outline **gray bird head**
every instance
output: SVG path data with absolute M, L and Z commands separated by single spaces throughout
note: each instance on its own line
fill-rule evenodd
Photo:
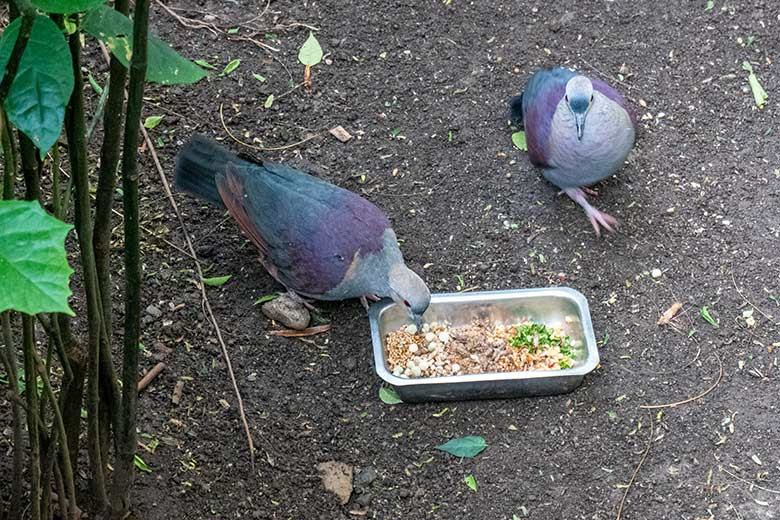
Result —
M 567 82 L 566 87 L 565 101 L 574 118 L 575 122 L 578 140 L 582 140 L 585 124 L 586 115 L 594 100 L 592 83 L 586 76 L 574 76 Z
M 429 306 L 431 297 L 430 292 L 423 280 L 413 271 L 407 267 L 403 262 L 399 262 L 391 267 L 389 274 L 390 297 L 396 302 L 405 306 L 416 326 L 421 330 L 422 320 L 422 316 Z

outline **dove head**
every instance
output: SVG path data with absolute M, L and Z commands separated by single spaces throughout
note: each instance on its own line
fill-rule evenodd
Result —
M 390 269 L 389 275 L 390 297 L 396 302 L 404 306 L 415 324 L 420 331 L 422 323 L 422 316 L 429 306 L 431 297 L 430 292 L 425 283 L 417 274 L 406 266 L 403 262 L 399 262 Z
M 594 100 L 593 87 L 591 82 L 586 76 L 574 76 L 567 82 L 566 86 L 565 101 L 574 118 L 578 140 L 581 140 L 584 132 L 586 116 Z

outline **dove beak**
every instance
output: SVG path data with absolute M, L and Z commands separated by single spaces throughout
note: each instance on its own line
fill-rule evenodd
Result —
M 584 113 L 580 114 L 575 112 L 574 116 L 577 134 L 577 138 L 581 141 L 583 136 L 585 124 L 585 118 L 586 114 Z

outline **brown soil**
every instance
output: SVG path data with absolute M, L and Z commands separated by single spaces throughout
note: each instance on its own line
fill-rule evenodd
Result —
M 208 291 L 229 348 L 259 454 L 252 470 L 232 391 L 214 332 L 203 315 L 191 260 L 160 239 L 182 246 L 184 241 L 147 151 L 143 156 L 143 224 L 158 234 L 144 237 L 144 302 L 161 312 L 144 316 L 145 371 L 163 357 L 168 366 L 140 398 L 139 430 L 142 442 L 161 441 L 154 453 L 140 452 L 152 471 L 136 478 L 136 518 L 348 519 L 365 510 L 367 519 L 474 518 L 613 519 L 647 443 L 649 421 L 655 421 L 651 448 L 627 495 L 622 519 L 776 519 L 779 501 L 780 467 L 777 450 L 780 328 L 780 160 L 778 155 L 780 4 L 772 1 L 716 2 L 709 12 L 704 1 L 637 2 L 632 0 L 563 2 L 503 1 L 274 1 L 170 1 L 181 15 L 201 19 L 208 14 L 225 30 L 257 16 L 260 33 L 213 34 L 205 29 L 187 29 L 153 3 L 153 28 L 184 55 L 222 66 L 241 58 L 239 69 L 192 87 L 150 87 L 145 115 L 165 115 L 152 133 L 170 180 L 176 151 L 195 131 L 218 137 L 239 151 L 220 123 L 220 106 L 228 128 L 241 140 L 270 147 L 288 146 L 317 131 L 322 135 L 302 145 L 260 155 L 306 169 L 369 198 L 389 213 L 407 259 L 437 293 L 456 289 L 457 278 L 485 290 L 567 284 L 588 296 L 602 363 L 573 394 L 545 398 L 470 402 L 431 404 L 387 406 L 378 399 L 367 316 L 357 300 L 318 306 L 333 325 L 329 333 L 300 340 L 269 335 L 271 325 L 252 302 L 279 288 L 254 259 L 254 250 L 225 214 L 179 193 L 178 198 L 208 276 L 232 274 L 230 282 Z M 581 210 L 551 187 L 511 144 L 505 105 L 534 70 L 545 64 L 569 65 L 616 83 L 637 109 L 642 127 L 628 165 L 600 187 L 596 206 L 620 219 L 620 233 L 597 240 Z M 346 506 L 321 486 L 317 464 L 333 460 L 354 466 L 356 488 Z M 313 90 L 282 94 L 304 79 L 296 51 L 308 35 L 313 26 L 329 60 L 312 70 Z M 464 435 L 483 435 L 489 447 L 476 458 L 461 460 L 435 451 L 436 445 Z M 763 111 L 755 110 L 741 63 L 750 60 L 770 98 Z M 660 314 L 677 300 L 685 305 L 669 327 L 655 325 Z M 710 394 L 677 407 L 647 410 L 640 406 L 679 402 L 698 395 L 718 382 Z M 344 144 L 325 131 L 339 124 L 356 137 Z M 85 65 L 101 80 L 106 70 L 97 52 Z M 252 36 L 280 50 L 271 53 L 235 36 Z M 721 326 L 714 328 L 698 316 L 704 304 Z M 751 328 L 741 314 L 753 305 L 760 309 Z M 181 404 L 173 405 L 170 394 L 184 380 Z M 480 487 L 473 493 L 462 480 L 472 473 Z M 3 455 L 0 470 L 7 475 L 10 461 Z M 263 104 L 272 92 L 277 98 L 269 110 Z M 7 453 L 8 436 L 2 435 L 0 452 Z M 0 432 L 9 416 L 4 403 Z

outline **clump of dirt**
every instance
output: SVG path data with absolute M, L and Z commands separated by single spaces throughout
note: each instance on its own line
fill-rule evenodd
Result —
M 391 332 L 386 337 L 387 360 L 388 368 L 394 375 L 405 378 L 413 378 L 501 372 L 537 370 L 560 370 L 572 367 L 573 343 L 560 326 L 551 327 L 524 319 L 517 324 L 511 325 L 496 324 L 485 320 L 477 320 L 465 326 L 452 327 L 446 322 L 434 322 L 423 325 L 420 332 L 413 324 Z

